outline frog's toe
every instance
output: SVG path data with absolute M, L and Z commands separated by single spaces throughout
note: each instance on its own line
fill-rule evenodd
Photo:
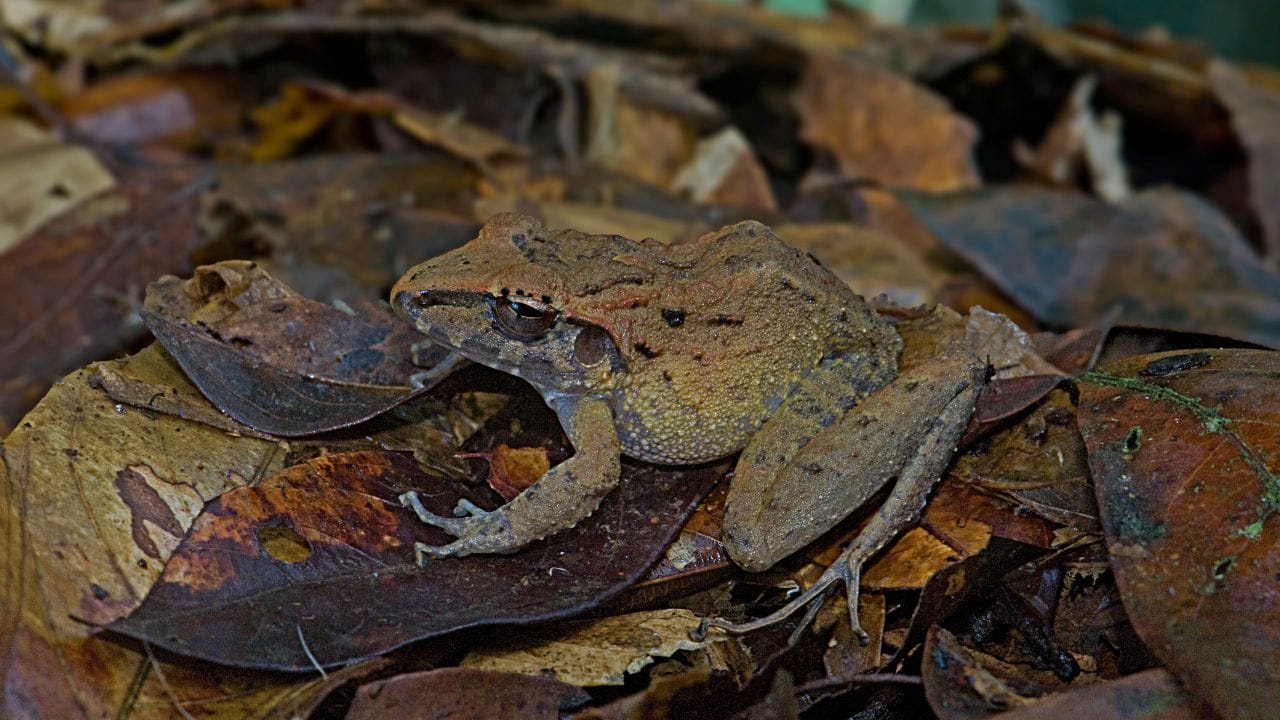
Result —
M 463 556 L 480 553 L 497 554 L 513 552 L 526 544 L 514 538 L 508 520 L 499 513 L 487 513 L 481 517 L 447 518 L 435 516 L 423 522 L 439 527 L 456 536 L 456 540 L 445 545 L 435 546 L 415 542 L 415 554 L 419 565 L 425 564 L 428 560 Z
M 807 607 L 806 613 L 788 640 L 788 645 L 796 644 L 801 634 L 811 623 L 822 603 L 822 598 L 831 587 L 840 582 L 845 585 L 850 622 L 854 634 L 862 645 L 866 645 L 871 637 L 861 628 L 858 618 L 859 590 L 861 561 L 854 558 L 841 558 L 826 570 L 811 587 L 768 616 L 743 623 L 731 623 L 717 618 L 705 619 L 696 631 L 704 636 L 708 627 L 716 627 L 732 634 L 740 634 L 775 625 L 789 618 L 802 608 Z
M 416 565 L 423 567 L 433 560 L 437 560 L 452 557 L 462 556 L 468 554 L 458 540 L 450 544 L 436 546 L 416 541 L 414 545 Z
M 421 501 L 416 491 L 408 491 L 398 496 L 402 506 L 413 510 L 418 519 L 423 523 L 443 529 L 455 535 L 460 534 L 452 528 L 459 526 L 460 518 L 449 518 L 435 514 L 427 510 Z
M 460 498 L 457 502 L 453 512 L 456 517 L 483 517 L 492 514 L 493 511 L 489 511 L 481 508 L 465 498 Z

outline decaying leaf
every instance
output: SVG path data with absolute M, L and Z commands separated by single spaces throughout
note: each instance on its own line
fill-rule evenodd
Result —
M 694 650 L 713 640 L 693 641 L 689 634 L 699 626 L 701 619 L 688 610 L 667 609 L 560 624 L 549 634 L 532 633 L 514 642 L 508 641 L 496 646 L 473 648 L 461 662 L 461 667 L 548 677 L 579 686 L 622 685 L 627 675 L 634 674 L 660 657 L 668 657 L 681 650 Z
M 142 70 L 106 77 L 80 93 L 65 100 L 60 107 L 77 130 L 91 140 L 111 145 L 160 146 L 197 152 L 216 138 L 233 135 L 242 119 L 248 100 L 248 86 L 233 72 L 220 68 L 174 70 Z
M 1253 83 L 1240 71 L 1225 61 L 1216 60 L 1209 65 L 1208 77 L 1218 98 L 1231 111 L 1231 122 L 1242 143 L 1249 151 L 1249 189 L 1251 204 L 1263 227 L 1267 254 L 1273 262 L 1280 256 L 1280 183 L 1277 179 L 1277 172 L 1280 167 L 1280 133 L 1276 130 L 1280 121 L 1280 91 Z
M 256 160 L 268 160 L 287 156 L 296 145 L 307 140 L 314 132 L 340 112 L 354 112 L 387 117 L 409 135 L 426 144 L 439 147 L 482 168 L 487 168 L 490 162 L 504 157 L 513 158 L 525 155 L 527 150 L 484 128 L 414 106 L 388 93 L 378 92 L 353 92 L 326 83 L 310 82 L 285 86 L 280 100 L 259 110 L 255 117 L 265 132 L 252 154 Z
M 709 137 L 700 140 L 694 148 L 691 156 L 669 182 L 673 192 L 685 194 L 695 202 L 739 206 L 759 211 L 776 211 L 776 201 L 766 175 L 748 141 L 737 128 L 730 126 Z
M 127 703 L 134 704 L 136 718 L 172 717 L 173 692 L 224 717 L 266 717 L 271 706 L 299 702 L 328 685 L 204 672 L 166 663 L 163 670 L 152 670 L 146 655 L 91 635 L 93 628 L 128 613 L 139 604 L 205 501 L 275 470 L 284 456 L 275 442 L 236 436 L 201 424 L 118 404 L 91 383 L 95 372 L 123 361 L 84 368 L 58 384 L 5 441 L 4 546 L 6 599 L 4 606 L 5 715 L 20 716 L 29 712 L 68 718 L 112 716 Z M 129 700 L 130 679 L 142 684 L 138 696 Z
M 178 652 L 233 665 L 294 670 L 339 664 L 389 650 L 415 640 L 479 624 L 530 622 L 563 616 L 599 604 L 631 584 L 658 556 L 696 502 L 723 473 L 723 465 L 662 473 L 628 466 L 621 487 L 608 495 L 595 513 L 579 525 L 513 555 L 475 555 L 416 566 L 412 543 L 441 544 L 450 536 L 417 520 L 398 500 L 400 493 L 415 487 L 431 511 L 447 514 L 458 494 L 457 484 L 428 480 L 409 459 L 391 453 L 366 451 L 331 455 L 288 468 L 253 487 L 225 494 L 209 504 L 140 608 L 111 628 Z
M 204 503 L 233 488 L 251 483 L 276 469 L 284 456 L 275 442 L 229 435 L 218 429 L 117 404 L 90 383 L 94 365 L 67 378 L 9 435 L 5 447 L 11 482 L 20 490 L 24 543 L 36 552 L 41 589 L 53 629 L 62 635 L 83 636 L 92 624 L 105 624 L 133 610 L 144 597 Z
M 1111 563 L 1135 629 L 1174 674 L 1225 718 L 1266 718 L 1274 715 L 1274 696 L 1280 688 L 1280 643 L 1275 619 L 1280 593 L 1274 580 L 1280 572 L 1280 485 L 1280 444 L 1275 431 L 1280 404 L 1280 354 L 1260 351 L 1219 350 L 1167 353 L 1130 358 L 1082 376 L 1080 420 L 1097 492 Z
M 1096 194 L 1105 201 L 1119 202 L 1133 193 L 1122 154 L 1122 118 L 1113 111 L 1097 117 L 1089 103 L 1097 84 L 1096 78 L 1087 76 L 1078 80 L 1065 104 L 1038 147 L 1033 151 L 1020 144 L 1014 147 L 1015 156 L 1025 167 L 1053 185 L 1072 188 L 1085 171 Z
M 411 348 L 421 337 L 413 327 L 395 317 L 386 306 L 367 304 L 361 316 L 302 298 L 251 263 L 240 261 L 198 268 L 188 282 L 170 275 L 149 285 L 143 317 L 156 336 L 206 396 L 231 417 L 259 431 L 284 436 L 309 434 L 357 424 L 421 393 L 427 386 L 409 387 L 407 383 L 416 370 Z M 446 351 L 433 347 L 434 380 L 438 381 L 459 359 Z
M 1279 511 L 1273 353 L 1193 349 L 1207 335 L 1280 346 L 1275 71 L 1216 60 L 1205 47 L 1157 32 L 1132 37 L 1093 23 L 1058 29 L 1005 2 L 994 26 L 899 27 L 836 3 L 815 19 L 779 15 L 763 4 L 588 0 L 344 6 L 205 0 L 184 3 L 0 0 L 0 287 L 0 432 L 11 428 L 51 383 L 82 364 L 140 347 L 143 314 L 183 364 L 153 345 L 123 360 L 96 363 L 59 383 L 4 443 L 1 470 L 3 716 L 68 718 L 589 717 L 1027 717 L 1125 713 L 1182 719 L 1205 706 L 1221 717 L 1265 717 L 1277 689 L 1274 520 Z M 534 213 L 549 226 L 679 243 L 744 219 L 763 221 L 876 303 L 907 341 L 902 370 L 964 346 L 987 382 L 953 460 L 916 526 L 867 565 L 858 619 L 872 638 L 860 644 L 841 603 L 822 603 L 810 617 L 686 651 L 697 617 L 760 618 L 814 579 L 875 506 L 759 575 L 730 567 L 721 539 L 726 488 L 680 522 L 734 459 L 686 469 L 627 462 L 624 483 L 586 523 L 515 554 L 415 563 L 414 543 L 451 540 L 401 507 L 399 492 L 416 488 L 432 511 L 448 514 L 460 499 L 492 508 L 574 452 L 541 397 L 517 377 L 470 365 L 405 403 L 416 331 L 387 314 L 384 298 L 408 267 L 469 240 L 491 213 Z M 479 644 L 491 663 L 522 656 L 524 675 L 452 667 Z M 904 443 L 874 439 L 857 449 L 869 476 Z M 165 279 L 144 310 L 138 296 L 147 283 L 203 265 L 191 282 Z M 218 410 L 182 369 L 216 398 L 251 427 Z M 625 303 L 656 304 L 641 281 Z M 550 674 L 613 687 L 583 688 L 536 675 Z M 865 409 L 896 413 L 892 401 L 871 396 Z M 1169 347 L 1174 354 L 1113 360 Z M 596 621 L 564 620 L 590 607 Z
M 1039 699 L 1035 702 L 993 716 L 993 720 L 1075 720 L 1082 717 L 1120 717 L 1147 720 L 1199 720 L 1203 715 L 1168 671 L 1161 669 L 1150 669 L 1105 683 L 1085 686 Z
M 1089 470 L 1076 426 L 1074 404 L 1065 390 L 1055 390 L 1026 417 L 990 437 L 980 449 L 966 451 L 959 456 L 953 466 L 953 473 L 979 488 L 1015 499 L 1025 510 L 1065 526 L 1096 532 L 1098 524 Z
M 967 646 L 946 629 L 939 629 L 926 641 L 925 654 L 933 660 L 922 667 L 925 691 L 931 708 L 943 720 L 958 720 L 987 715 L 996 710 L 1029 707 L 1047 687 L 1056 690 L 1065 685 L 1046 670 L 1022 667 Z
M 458 454 L 459 458 L 482 458 L 489 464 L 489 486 L 505 500 L 509 501 L 530 485 L 550 469 L 550 464 L 546 450 L 542 448 L 513 448 L 503 443 L 493 449 L 481 452 Z
M 383 297 L 385 291 L 410 265 L 459 245 L 475 236 L 478 225 L 470 219 L 471 192 L 480 176 L 472 165 L 451 157 L 354 154 L 300 159 L 265 164 L 227 165 L 217 168 L 217 188 L 208 195 L 201 222 L 223 252 L 234 252 L 233 258 L 254 254 L 261 268 L 305 297 L 326 303 L 338 299 L 352 306 Z M 206 262 L 225 259 L 213 253 Z
M 896 238 L 871 230 L 863 229 L 847 223 L 789 223 L 775 226 L 774 231 L 788 243 L 813 255 L 829 270 L 862 296 L 873 299 L 883 293 L 899 306 L 912 307 L 936 302 L 942 288 L 944 278 Z

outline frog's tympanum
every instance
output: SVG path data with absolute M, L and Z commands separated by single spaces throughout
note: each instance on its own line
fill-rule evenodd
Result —
M 813 258 L 788 246 L 758 222 L 743 222 L 679 245 L 544 229 L 537 219 L 505 213 L 488 220 L 475 241 L 410 269 L 393 290 L 392 305 L 434 341 L 476 362 L 523 378 L 535 387 L 558 416 L 576 452 L 507 504 L 489 512 L 462 502 L 452 518 L 427 512 L 412 492 L 401 498 L 426 522 L 457 536 L 445 546 L 417 545 L 418 559 L 511 552 L 587 518 L 619 481 L 619 454 L 664 465 L 701 463 L 741 451 L 728 497 L 723 537 L 731 559 L 748 570 L 764 570 L 825 532 L 897 477 L 884 506 L 818 584 L 770 618 L 736 628 L 756 627 L 796 611 L 838 581 L 845 582 L 853 612 L 861 565 L 918 514 L 933 483 L 945 468 L 981 383 L 982 369 L 974 358 L 943 357 L 898 375 L 902 341 L 894 328 Z

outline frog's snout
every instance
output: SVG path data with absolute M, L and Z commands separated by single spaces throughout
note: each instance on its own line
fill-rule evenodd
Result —
M 412 291 L 401 289 L 398 285 L 393 291 L 391 301 L 391 305 L 394 311 L 403 316 L 411 317 L 414 310 L 420 306 L 418 294 Z

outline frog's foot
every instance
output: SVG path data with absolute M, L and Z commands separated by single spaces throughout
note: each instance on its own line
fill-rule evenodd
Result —
M 446 545 L 434 546 L 419 542 L 415 543 L 415 555 L 418 566 L 424 565 L 431 559 L 465 556 L 476 553 L 509 553 L 521 547 L 524 543 L 514 539 L 509 520 L 504 514 L 485 510 L 464 499 L 459 500 L 454 512 L 457 517 L 446 517 L 434 514 L 426 509 L 415 491 L 409 491 L 398 497 L 402 504 L 411 509 L 423 523 L 440 528 L 457 537 L 455 541 Z
M 740 634 L 772 626 L 786 620 L 803 607 L 809 606 L 805 615 L 788 640 L 788 645 L 794 645 L 802 633 L 811 623 L 822 603 L 822 596 L 838 582 L 843 582 L 846 589 L 848 610 L 851 627 L 860 644 L 867 645 L 870 636 L 861 628 L 858 616 L 859 588 L 861 569 L 866 558 L 850 548 L 827 569 L 811 587 L 768 616 L 743 623 L 733 623 L 717 618 L 704 619 L 696 631 L 698 635 L 704 636 L 708 627 L 716 627 L 732 634 Z
M 419 391 L 432 387 L 453 371 L 466 363 L 465 358 L 459 354 L 445 351 L 425 340 L 428 353 L 424 353 L 420 358 L 421 343 L 416 343 L 412 348 L 415 364 L 430 365 L 426 369 L 416 372 L 408 378 L 408 383 L 414 390 Z

